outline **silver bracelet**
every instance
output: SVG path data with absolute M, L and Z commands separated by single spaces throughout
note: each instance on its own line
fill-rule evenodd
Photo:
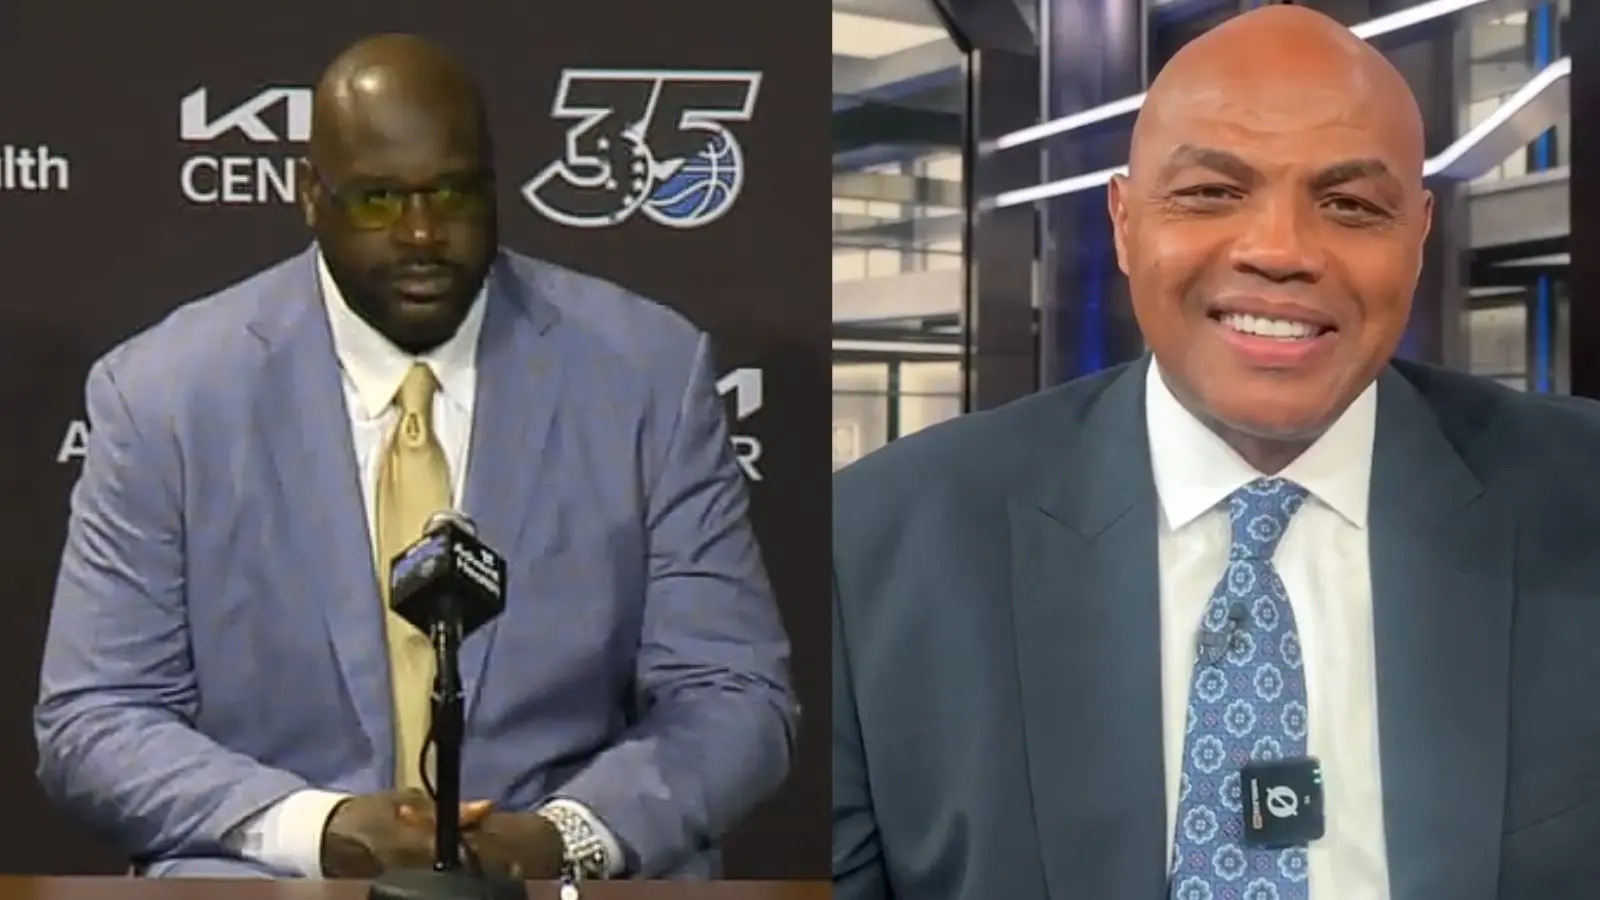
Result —
M 608 859 L 603 841 L 584 817 L 568 809 L 556 805 L 539 809 L 538 814 L 555 827 L 560 835 L 564 846 L 564 858 L 574 883 L 584 880 L 605 878 L 609 871 Z

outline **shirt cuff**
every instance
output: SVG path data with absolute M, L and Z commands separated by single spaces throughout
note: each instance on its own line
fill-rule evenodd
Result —
M 327 822 L 335 807 L 351 795 L 315 789 L 306 789 L 290 795 L 234 829 L 225 840 L 225 845 L 241 857 L 269 868 L 307 878 L 322 878 L 321 843 Z
M 564 798 L 556 798 L 547 803 L 540 809 L 557 809 L 565 811 L 582 819 L 600 843 L 604 855 L 606 868 L 605 878 L 613 878 L 621 874 L 625 863 L 620 844 L 611 830 L 587 807 L 576 801 Z

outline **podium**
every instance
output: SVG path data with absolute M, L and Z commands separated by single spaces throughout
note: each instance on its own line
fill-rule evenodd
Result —
M 368 883 L 355 881 L 150 879 L 121 877 L 0 877 L 0 900 L 367 900 Z M 582 887 L 581 900 L 830 900 L 832 886 L 826 881 L 787 882 L 722 881 L 717 882 L 594 882 Z M 528 900 L 558 900 L 559 886 L 555 884 L 529 883 Z

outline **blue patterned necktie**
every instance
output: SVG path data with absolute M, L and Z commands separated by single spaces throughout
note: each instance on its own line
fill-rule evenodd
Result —
M 1234 492 L 1227 500 L 1232 536 L 1227 570 L 1206 607 L 1202 627 L 1206 640 L 1197 659 L 1189 695 L 1172 860 L 1172 900 L 1308 900 L 1306 849 L 1263 849 L 1243 843 L 1241 769 L 1246 762 L 1307 756 L 1307 699 L 1301 652 L 1293 611 L 1271 559 L 1289 523 L 1308 495 L 1304 488 L 1280 478 L 1264 478 Z

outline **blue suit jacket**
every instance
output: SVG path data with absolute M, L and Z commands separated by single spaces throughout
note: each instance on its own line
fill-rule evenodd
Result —
M 362 793 L 390 787 L 394 763 L 390 688 L 378 590 L 340 380 L 311 250 L 179 311 L 99 359 L 87 377 L 88 451 L 76 487 L 45 652 L 35 724 L 41 784 L 57 802 L 143 860 L 218 857 L 225 832 L 292 791 L 308 786 Z M 502 618 L 466 640 L 460 655 L 467 697 L 463 794 L 529 810 L 555 792 L 588 805 L 615 831 L 639 875 L 705 877 L 717 873 L 716 841 L 786 776 L 797 714 L 787 675 L 788 645 L 747 517 L 747 490 L 732 454 L 706 337 L 673 312 L 601 281 L 504 251 L 491 272 L 463 509 L 509 562 L 508 604 Z
M 1144 362 L 1078 381 L 905 438 L 837 475 L 834 488 L 833 869 L 837 900 L 1154 900 L 1165 896 L 1167 869 L 1157 562 L 1158 512 L 1143 412 Z M 1586 900 L 1600 895 L 1600 548 L 1600 406 L 1586 400 L 1518 394 L 1488 381 L 1398 362 L 1380 377 L 1370 527 L 1384 820 L 1393 900 Z

